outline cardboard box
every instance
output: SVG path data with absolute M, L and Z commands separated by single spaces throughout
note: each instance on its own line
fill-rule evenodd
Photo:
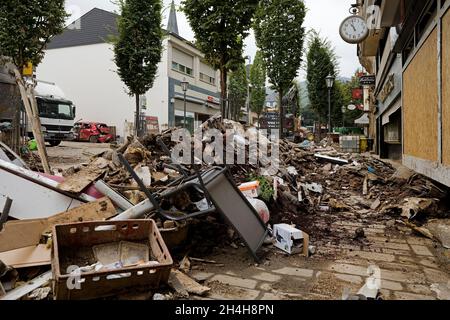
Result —
M 307 258 L 309 255 L 309 235 L 302 231 L 293 227 L 293 226 L 286 224 L 278 224 L 274 225 L 273 232 L 275 239 L 275 246 L 289 254 L 296 254 L 302 252 Z

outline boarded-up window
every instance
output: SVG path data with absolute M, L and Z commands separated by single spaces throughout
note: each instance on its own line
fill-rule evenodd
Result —
M 433 161 L 438 161 L 438 101 L 437 66 L 437 30 L 435 29 L 425 42 L 404 73 L 403 93 L 404 127 L 404 151 L 406 155 L 413 156 L 422 159 Z

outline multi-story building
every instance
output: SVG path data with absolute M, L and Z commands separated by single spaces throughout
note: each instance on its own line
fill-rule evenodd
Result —
M 404 165 L 450 187 L 450 10 L 450 0 L 359 0 L 360 12 L 367 20 L 372 29 L 368 38 L 358 46 L 358 52 L 361 62 L 368 72 L 376 75 L 376 88 L 371 92 L 374 99 L 373 118 L 378 143 L 377 150 L 382 157 L 401 158 Z
M 54 37 L 48 45 L 44 59 L 37 69 L 37 78 L 57 83 L 75 103 L 77 107 L 77 119 L 103 122 L 116 127 L 118 135 L 123 136 L 129 132 L 130 125 L 134 122 L 135 100 L 127 94 L 127 90 L 117 73 L 117 68 L 114 62 L 113 45 L 109 42 L 110 37 L 118 34 L 117 27 L 117 14 L 95 8 L 67 27 L 62 34 Z M 204 55 L 191 43 L 179 35 L 175 8 L 172 4 L 166 36 L 163 41 L 164 48 L 161 61 L 158 66 L 157 76 L 152 89 L 140 98 L 142 105 L 146 105 L 143 111 L 145 116 L 157 118 L 161 130 L 178 125 L 182 125 L 184 117 L 184 93 L 181 86 L 182 81 L 190 82 L 186 97 L 187 122 L 191 128 L 220 111 L 219 77 L 217 72 L 204 61 Z

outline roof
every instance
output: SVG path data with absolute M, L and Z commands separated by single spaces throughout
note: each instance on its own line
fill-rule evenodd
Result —
M 177 22 L 176 9 L 174 1 L 172 1 L 171 6 L 169 18 L 168 22 L 167 29 L 169 33 L 173 33 L 179 35 L 178 23 Z
M 66 27 L 63 33 L 53 37 L 47 47 L 47 49 L 54 49 L 95 44 L 103 43 L 107 42 L 109 36 L 118 36 L 117 19 L 120 16 L 115 13 L 96 8 L 95 7 L 70 25 Z
M 47 49 L 54 49 L 80 46 L 103 43 L 107 42 L 109 36 L 119 36 L 117 20 L 120 16 L 115 13 L 96 8 L 94 8 L 65 28 L 64 32 L 61 34 L 53 37 L 47 47 Z M 168 34 L 184 42 L 194 48 L 199 50 L 193 43 L 180 36 L 178 33 L 172 32 L 168 27 L 168 30 L 163 30 Z M 168 23 L 170 28 L 170 23 L 174 24 L 173 20 Z M 171 18 L 176 20 L 176 11 L 175 14 L 175 18 Z M 77 29 L 77 26 L 82 27 Z

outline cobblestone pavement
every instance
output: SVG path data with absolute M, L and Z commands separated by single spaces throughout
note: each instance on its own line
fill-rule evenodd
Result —
M 319 247 L 317 254 L 309 258 L 305 258 L 299 255 L 289 257 L 271 247 L 266 247 L 267 254 L 264 262 L 260 265 L 255 264 L 249 258 L 245 248 L 226 249 L 223 253 L 210 257 L 219 263 L 223 263 L 224 267 L 217 267 L 213 265 L 196 265 L 190 274 L 193 278 L 211 287 L 211 293 L 205 299 L 241 299 L 256 300 L 341 299 L 345 289 L 349 289 L 351 293 L 357 293 L 369 276 L 369 266 L 375 271 L 375 278 L 379 274 L 382 298 L 386 300 L 423 300 L 450 299 L 450 277 L 448 266 L 442 264 L 442 259 L 448 261 L 449 255 L 448 250 L 442 253 L 431 240 L 415 236 L 407 229 L 401 229 L 400 235 L 390 236 L 384 225 L 373 225 L 369 227 L 353 222 L 340 222 L 337 227 L 351 234 L 357 227 L 363 227 L 367 238 L 364 245 L 334 245 L 330 243 Z M 229 255 L 234 256 L 231 263 Z

